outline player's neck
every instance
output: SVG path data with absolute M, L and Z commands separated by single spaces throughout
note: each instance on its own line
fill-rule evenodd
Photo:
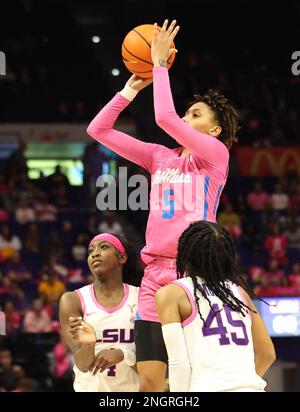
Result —
M 94 287 L 95 293 L 99 292 L 101 294 L 108 296 L 114 294 L 115 294 L 124 290 L 124 286 L 122 282 L 119 278 L 108 277 L 107 279 L 96 279 L 94 283 Z
M 118 306 L 123 300 L 125 294 L 125 290 L 123 282 L 117 281 L 119 282 L 113 281 L 104 282 L 96 280 L 94 284 L 94 291 L 96 300 L 101 306 L 106 307 L 110 307 L 110 308 Z

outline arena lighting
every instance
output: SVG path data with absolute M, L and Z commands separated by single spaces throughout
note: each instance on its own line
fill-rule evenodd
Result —
M 99 36 L 95 35 L 92 37 L 92 42 L 96 44 L 99 43 L 100 43 L 101 39 Z
M 120 72 L 120 70 L 116 68 L 115 68 L 111 70 L 111 74 L 114 76 L 119 76 Z

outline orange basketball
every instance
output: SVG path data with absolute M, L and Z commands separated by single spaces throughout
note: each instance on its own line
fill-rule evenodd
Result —
M 122 58 L 125 65 L 130 72 L 137 75 L 142 78 L 151 78 L 153 65 L 151 57 L 151 45 L 152 41 L 153 29 L 154 25 L 150 24 L 145 24 L 136 27 L 129 32 L 126 36 L 122 44 Z M 168 70 L 172 65 L 175 58 L 175 52 L 169 58 L 167 64 Z M 170 48 L 176 48 L 173 41 Z

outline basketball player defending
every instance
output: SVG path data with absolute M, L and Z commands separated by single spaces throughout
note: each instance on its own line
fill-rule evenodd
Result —
M 179 239 L 177 259 L 177 269 L 180 279 L 160 289 L 156 295 L 157 308 L 162 325 L 163 335 L 169 358 L 169 382 L 171 392 L 235 392 L 244 391 L 259 392 L 264 391 L 266 382 L 261 378 L 276 359 L 274 347 L 262 319 L 256 310 L 247 292 L 236 284 L 242 280 L 238 275 L 233 240 L 225 229 L 214 223 L 202 221 L 191 224 L 184 232 Z
M 154 30 L 151 52 L 154 66 L 153 75 L 155 117 L 157 124 L 179 143 L 179 147 L 173 150 L 158 144 L 146 143 L 113 129 L 114 124 L 120 114 L 130 103 L 139 91 L 151 83 L 151 79 L 143 80 L 135 75 L 131 76 L 124 89 L 115 96 L 99 113 L 90 124 L 87 131 L 89 135 L 121 156 L 143 167 L 152 174 L 152 184 L 150 196 L 150 210 L 146 233 L 146 245 L 140 254 L 146 266 L 139 296 L 139 303 L 135 326 L 135 335 L 137 354 L 137 365 L 140 378 L 140 391 L 162 391 L 165 386 L 165 375 L 167 364 L 167 354 L 155 305 L 155 294 L 158 289 L 176 279 L 175 265 L 178 239 L 180 235 L 191 223 L 200 219 L 215 222 L 219 200 L 227 178 L 230 147 L 236 138 L 237 124 L 237 113 L 223 96 L 210 90 L 207 95 L 197 97 L 195 102 L 181 119 L 177 114 L 174 107 L 166 63 L 171 53 L 177 52 L 170 46 L 179 29 L 174 20 L 169 27 L 166 19 L 161 31 Z
M 94 237 L 90 243 L 88 251 L 88 264 L 91 272 L 95 278 L 94 283 L 83 287 L 73 292 L 68 292 L 63 295 L 60 301 L 60 321 L 64 337 L 73 353 L 75 361 L 74 373 L 75 372 L 74 390 L 80 392 L 137 392 L 139 388 L 138 374 L 134 368 L 136 361 L 134 338 L 134 321 L 138 300 L 138 288 L 122 282 L 122 273 L 125 269 L 129 253 L 125 242 L 113 235 L 105 233 Z

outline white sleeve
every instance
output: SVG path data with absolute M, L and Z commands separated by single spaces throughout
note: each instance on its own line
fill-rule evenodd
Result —
M 189 391 L 191 375 L 191 369 L 186 346 L 185 341 L 184 333 L 182 327 L 180 323 L 171 323 L 162 326 L 162 331 L 168 355 L 169 365 L 169 376 L 170 392 L 187 392 Z

